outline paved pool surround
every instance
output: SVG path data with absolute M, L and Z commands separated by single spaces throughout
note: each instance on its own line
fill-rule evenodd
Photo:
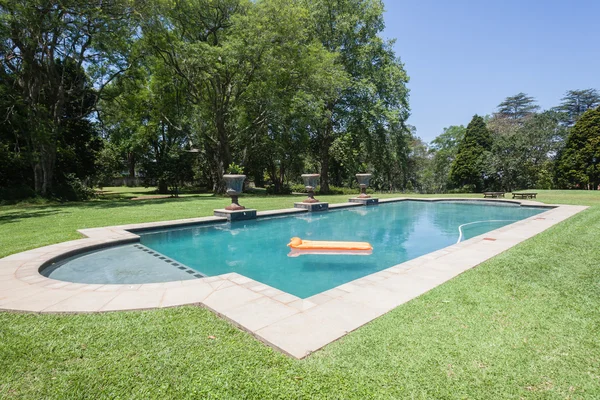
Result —
M 47 313 L 81 313 L 151 309 L 193 304 L 205 307 L 227 319 L 265 343 L 295 358 L 302 358 L 400 305 L 420 295 L 587 208 L 583 206 L 549 205 L 527 200 L 509 200 L 434 198 L 426 199 L 394 198 L 378 200 L 380 204 L 399 201 L 471 201 L 506 202 L 529 206 L 546 207 L 547 211 L 470 239 L 347 283 L 308 298 L 302 299 L 236 273 L 232 273 L 198 279 L 161 283 L 126 285 L 108 284 L 83 284 L 55 280 L 42 276 L 39 272 L 44 266 L 68 256 L 114 245 L 139 242 L 138 232 L 155 229 L 227 221 L 222 217 L 209 217 L 78 230 L 85 238 L 43 247 L 16 254 L 0 259 L 0 310 Z M 308 210 L 291 208 L 280 210 L 258 212 L 256 217 L 303 213 Z M 348 207 L 365 207 L 359 203 L 329 204 L 329 209 Z

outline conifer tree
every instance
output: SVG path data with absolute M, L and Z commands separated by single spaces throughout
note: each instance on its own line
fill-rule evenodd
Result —
M 567 141 L 566 145 L 561 155 L 557 169 L 557 179 L 560 186 L 568 188 L 576 188 L 597 190 L 600 185 L 600 107 L 588 110 L 580 117 L 572 129 Z
M 579 90 L 569 90 L 562 99 L 560 106 L 556 107 L 555 110 L 566 114 L 566 121 L 568 125 L 573 125 L 580 116 L 588 110 L 598 107 L 600 104 L 600 93 L 595 89 L 589 88 L 591 89 Z
M 485 185 L 485 156 L 492 146 L 492 137 L 490 132 L 486 126 L 485 122 L 481 116 L 475 115 L 467 127 L 465 134 L 459 145 L 457 154 L 450 171 L 450 179 L 456 188 L 462 188 L 468 186 L 470 190 L 481 191 Z
M 516 95 L 507 97 L 503 102 L 498 105 L 498 115 L 514 120 L 520 120 L 536 112 L 539 108 L 539 106 L 535 104 L 535 99 L 522 92 Z

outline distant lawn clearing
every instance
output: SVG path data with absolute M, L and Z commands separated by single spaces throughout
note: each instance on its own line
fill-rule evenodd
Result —
M 600 398 L 600 249 L 600 192 L 538 191 L 538 202 L 591 205 L 591 208 L 392 311 L 302 361 L 293 360 L 273 350 L 206 310 L 194 306 L 163 310 L 85 315 L 44 315 L 0 313 L 0 398 L 358 398 L 561 398 Z M 62 205 L 0 206 L 0 256 L 79 237 L 75 229 L 130 223 L 204 216 L 229 202 L 228 198 L 194 195 L 180 199 L 138 200 L 112 199 Z M 267 197 L 249 196 L 240 198 L 241 204 L 261 210 L 289 207 L 297 197 Z M 317 196 L 332 203 L 345 201 L 349 196 Z

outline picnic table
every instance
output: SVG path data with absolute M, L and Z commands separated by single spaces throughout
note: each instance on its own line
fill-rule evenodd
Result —
M 532 198 L 536 198 L 537 194 L 536 192 L 521 192 L 517 193 L 512 193 L 513 197 L 514 200 L 514 198 L 527 199 Z
M 503 197 L 505 196 L 505 192 L 483 192 L 484 196 L 484 198 L 496 198 Z

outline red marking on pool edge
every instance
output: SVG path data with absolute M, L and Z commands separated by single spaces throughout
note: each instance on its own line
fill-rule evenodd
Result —
M 495 241 L 498 239 L 492 238 L 487 237 L 482 240 L 491 241 Z

